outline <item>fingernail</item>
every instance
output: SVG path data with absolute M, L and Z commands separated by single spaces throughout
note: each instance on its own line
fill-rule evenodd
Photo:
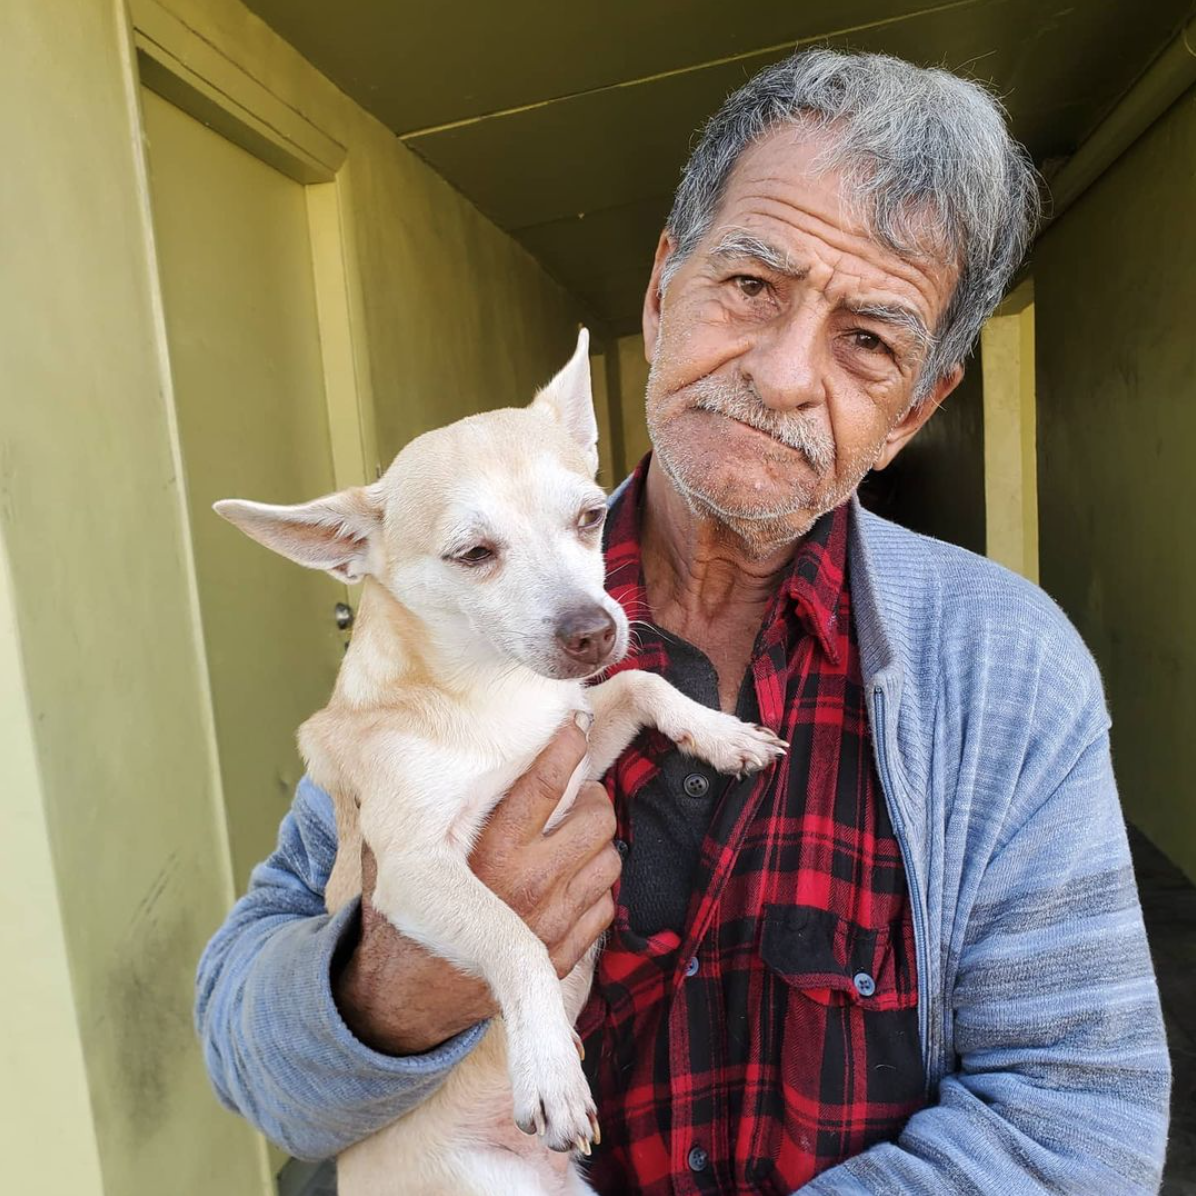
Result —
M 588 736 L 590 730 L 593 724 L 594 718 L 592 712 L 581 710 L 575 712 L 574 719 L 575 723 L 582 733 Z

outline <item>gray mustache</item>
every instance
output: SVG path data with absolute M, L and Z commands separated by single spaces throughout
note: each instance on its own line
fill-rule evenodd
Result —
M 804 416 L 777 412 L 767 408 L 748 384 L 739 385 L 712 379 L 703 379 L 690 388 L 695 408 L 732 418 L 772 437 L 782 444 L 803 454 L 810 465 L 819 475 L 827 472 L 835 462 L 835 446 L 831 436 Z

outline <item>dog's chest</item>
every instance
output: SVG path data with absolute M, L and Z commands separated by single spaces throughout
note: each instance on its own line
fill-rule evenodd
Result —
M 557 686 L 548 701 L 542 693 L 523 695 L 525 700 L 498 700 L 483 707 L 474 725 L 465 732 L 472 740 L 472 758 L 478 771 L 459 779 L 457 808 L 448 829 L 449 842 L 466 854 L 470 851 L 487 817 L 517 779 L 524 775 L 557 730 L 578 710 L 588 710 L 583 688 L 579 684 L 576 689 Z M 582 772 L 580 768 L 554 815 L 557 820 L 572 803 Z

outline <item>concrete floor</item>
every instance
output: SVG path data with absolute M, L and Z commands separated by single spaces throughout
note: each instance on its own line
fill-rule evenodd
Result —
M 1167 1164 L 1162 1196 L 1196 1196 L 1196 1001 L 1193 990 L 1196 979 L 1196 888 L 1156 847 L 1131 827 L 1130 840 L 1149 940 L 1158 978 L 1173 1065 L 1172 1120 Z
M 1174 1069 L 1170 1142 L 1162 1196 L 1196 1196 L 1196 978 L 1196 889 L 1174 865 L 1141 834 L 1130 828 L 1130 840 L 1150 944 L 1157 972 Z M 280 1196 L 335 1196 L 335 1171 L 330 1163 L 318 1166 L 291 1162 L 280 1177 Z

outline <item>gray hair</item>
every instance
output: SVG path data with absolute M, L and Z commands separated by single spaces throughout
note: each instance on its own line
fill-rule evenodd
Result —
M 843 170 L 846 195 L 877 241 L 905 258 L 930 253 L 956 265 L 960 273 L 952 296 L 935 331 L 914 392 L 915 402 L 926 398 L 936 382 L 967 356 L 984 322 L 1000 302 L 1032 239 L 1041 211 L 1037 173 L 1025 149 L 1009 136 L 1001 103 L 977 83 L 938 69 L 925 69 L 887 55 L 847 54 L 821 48 L 804 51 L 758 73 L 725 101 L 706 126 L 686 166 L 666 226 L 675 247 L 662 272 L 662 292 L 682 262 L 712 227 L 734 166 L 746 149 L 779 127 L 801 125 L 829 131 L 832 143 L 816 160 L 817 168 Z

